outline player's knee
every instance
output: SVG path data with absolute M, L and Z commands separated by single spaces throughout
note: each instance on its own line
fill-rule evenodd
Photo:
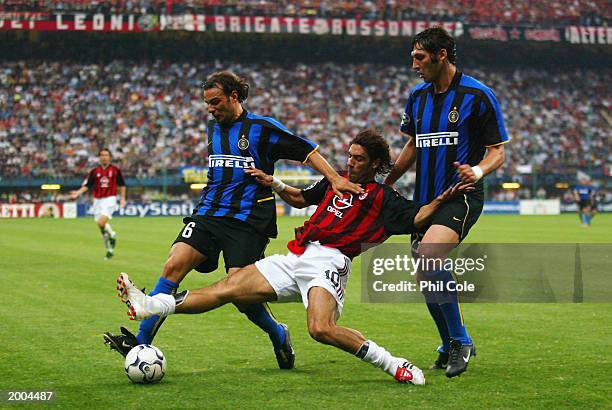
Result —
M 308 330 L 311 337 L 315 340 L 321 343 L 328 344 L 334 339 L 332 337 L 333 333 L 333 327 L 326 323 L 322 323 L 314 321 L 310 321 L 308 324 Z
M 417 249 L 418 256 L 424 260 L 428 260 L 434 258 L 440 257 L 441 250 L 439 248 L 438 244 L 430 243 L 420 243 Z
M 167 279 L 177 283 L 181 281 L 185 275 L 184 270 L 185 272 L 185 263 L 174 257 L 170 257 L 166 262 L 163 267 L 162 276 Z

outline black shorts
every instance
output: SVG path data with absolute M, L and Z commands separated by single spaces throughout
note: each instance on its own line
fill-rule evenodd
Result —
M 420 241 L 428 228 L 432 225 L 440 225 L 447 226 L 458 234 L 460 243 L 466 237 L 472 227 L 477 221 L 482 212 L 484 203 L 484 198 L 483 193 L 473 192 L 466 194 L 461 194 L 447 202 L 443 203 L 435 213 L 431 221 L 421 232 L 412 236 L 412 242 Z
M 592 202 L 588 199 L 584 199 L 586 200 L 580 200 L 578 203 L 579 210 L 582 210 L 586 208 L 590 208 L 592 206 Z
M 248 224 L 234 218 L 199 216 L 191 216 L 183 219 L 185 225 L 173 243 L 182 242 L 188 244 L 207 257 L 207 260 L 195 268 L 198 272 L 207 273 L 212 272 L 218 268 L 219 255 L 222 251 L 226 272 L 231 268 L 247 266 L 264 257 L 264 252 L 269 241 L 268 237 L 259 233 Z

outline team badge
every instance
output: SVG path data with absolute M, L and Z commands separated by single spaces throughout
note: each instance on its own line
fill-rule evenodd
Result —
M 244 150 L 248 149 L 249 145 L 249 140 L 244 136 L 246 135 L 242 135 L 238 141 L 238 143 L 237 144 L 239 149 Z
M 457 107 L 454 107 L 452 111 L 449 112 L 448 117 L 448 121 L 452 123 L 456 123 L 459 119 L 459 112 L 457 111 Z
M 340 210 L 352 207 L 353 200 L 353 196 L 352 194 L 348 194 L 348 196 L 344 196 L 341 198 L 336 195 L 333 199 L 333 205 L 335 208 Z

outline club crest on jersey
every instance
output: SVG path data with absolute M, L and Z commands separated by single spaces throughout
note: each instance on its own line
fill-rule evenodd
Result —
M 348 197 L 343 196 L 343 197 L 334 196 L 333 201 L 332 200 L 333 206 L 328 204 L 327 211 L 333 214 L 337 217 L 341 219 L 344 213 L 339 210 L 350 208 L 352 206 L 353 198 L 353 194 L 348 194 Z
M 456 123 L 459 119 L 459 112 L 457 111 L 457 107 L 454 107 L 452 111 L 449 112 L 448 117 L 448 121 L 451 123 Z
M 244 134 L 239 139 L 237 144 L 239 149 L 244 150 L 248 149 L 249 145 L 249 141 Z
M 333 206 L 337 209 L 344 209 L 348 208 L 352 206 L 353 199 L 353 195 L 352 194 L 348 194 L 348 196 L 344 196 L 341 198 L 336 195 L 333 199 Z

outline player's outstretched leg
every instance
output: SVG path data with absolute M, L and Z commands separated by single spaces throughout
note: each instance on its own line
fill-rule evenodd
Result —
M 416 366 L 404 358 L 392 356 L 388 351 L 371 340 L 366 340 L 364 336 L 356 330 L 336 325 L 337 311 L 337 302 L 327 289 L 320 287 L 311 287 L 308 294 L 308 329 L 312 338 L 321 343 L 337 347 L 381 369 L 393 377 L 399 382 L 418 385 L 425 385 L 425 378 L 423 372 Z
M 254 265 L 249 265 L 236 273 L 221 280 L 207 287 L 190 291 L 186 291 L 173 295 L 159 294 L 152 296 L 146 295 L 136 287 L 125 273 L 121 273 L 117 280 L 118 295 L 128 307 L 128 315 L 131 319 L 139 320 L 156 315 L 164 317 L 174 313 L 192 314 L 207 312 L 228 303 L 251 304 L 276 300 L 276 294 L 268 282 L 257 270 Z
M 171 295 L 160 294 L 160 297 L 155 299 L 147 295 L 135 286 L 127 274 L 122 272 L 117 279 L 117 287 L 118 295 L 128 308 L 128 315 L 131 320 L 142 320 L 156 315 L 165 317 L 173 313 L 176 305 L 175 298 Z

